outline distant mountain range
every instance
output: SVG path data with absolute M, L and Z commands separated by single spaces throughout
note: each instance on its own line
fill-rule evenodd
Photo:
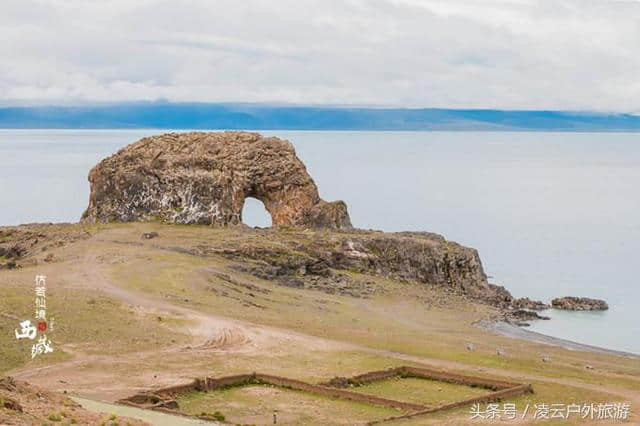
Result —
M 149 128 L 182 129 L 339 130 L 427 130 L 538 131 L 640 131 L 640 115 L 555 111 L 516 111 L 469 109 L 419 109 L 289 106 L 258 104 L 165 103 L 164 103 L 150 102 L 85 106 L 0 107 L 0 128 Z

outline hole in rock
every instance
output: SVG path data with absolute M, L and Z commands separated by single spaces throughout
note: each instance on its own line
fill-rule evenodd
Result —
M 251 227 L 270 227 L 272 224 L 272 219 L 262 202 L 254 198 L 247 197 L 245 200 L 242 213 L 242 222 Z

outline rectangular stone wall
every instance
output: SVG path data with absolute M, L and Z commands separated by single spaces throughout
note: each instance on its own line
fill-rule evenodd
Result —
M 490 389 L 494 391 L 490 393 L 476 397 L 435 407 L 428 407 L 422 404 L 411 403 L 359 393 L 343 389 L 307 383 L 302 381 L 279 376 L 257 373 L 236 375 L 217 378 L 208 377 L 196 379 L 188 383 L 168 387 L 152 392 L 146 392 L 138 394 L 120 401 L 120 403 L 144 408 L 159 409 L 170 412 L 163 404 L 172 400 L 183 394 L 195 391 L 211 391 L 234 386 L 243 386 L 251 384 L 265 384 L 330 397 L 394 408 L 410 412 L 410 413 L 373 422 L 371 424 L 423 415 L 438 411 L 452 409 L 476 403 L 495 401 L 505 398 L 534 392 L 531 385 L 524 385 L 495 380 L 444 372 L 425 368 L 409 367 L 401 367 L 391 369 L 371 372 L 345 379 L 354 383 L 364 384 L 396 377 L 412 377 Z
M 277 386 L 306 392 L 326 396 L 371 404 L 412 411 L 425 409 L 424 405 L 405 402 L 388 399 L 344 390 L 306 383 L 301 381 L 275 376 L 261 374 L 257 374 L 256 377 L 259 381 Z
M 435 407 L 417 411 L 403 415 L 386 418 L 381 420 L 368 423 L 369 425 L 373 425 L 392 421 L 411 418 L 446 410 L 453 409 L 479 403 L 484 403 L 495 402 L 506 398 L 528 394 L 533 392 L 531 385 L 516 385 L 514 387 L 493 392 L 489 394 L 451 403 Z
M 518 384 L 508 382 L 445 372 L 430 369 L 413 367 L 399 367 L 391 369 L 369 372 L 346 379 L 347 381 L 356 385 L 361 384 L 366 384 L 399 376 L 419 378 L 475 387 L 480 387 L 496 391 L 511 388 Z
M 450 373 L 442 372 L 423 368 L 409 367 L 402 367 L 398 369 L 402 375 L 433 380 L 469 386 L 480 387 L 496 391 L 516 387 L 519 384 L 502 381 Z

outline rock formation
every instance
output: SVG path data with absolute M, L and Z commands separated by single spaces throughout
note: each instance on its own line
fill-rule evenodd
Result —
M 513 300 L 512 305 L 515 309 L 520 309 L 538 311 L 545 310 L 550 308 L 550 306 L 540 301 L 532 300 L 527 297 L 523 297 L 525 298 L 521 298 Z
M 582 311 L 603 310 L 607 310 L 609 305 L 603 300 L 586 298 L 582 297 L 563 297 L 561 298 L 557 298 L 552 300 L 552 306 L 557 309 L 566 310 Z
M 375 285 L 363 279 L 356 279 L 345 271 L 385 276 L 391 279 L 409 282 L 417 282 L 442 288 L 448 292 L 465 295 L 474 300 L 502 308 L 509 307 L 513 299 L 510 293 L 502 287 L 489 283 L 477 251 L 450 241 L 437 234 L 422 232 L 387 233 L 374 231 L 353 230 L 349 232 L 288 234 L 291 239 L 286 245 L 281 239 L 279 244 L 262 245 L 228 242 L 222 247 L 211 247 L 200 244 L 187 251 L 198 256 L 222 255 L 237 262 L 236 268 L 259 278 L 276 282 L 282 285 L 361 297 L 367 297 L 375 292 Z
M 272 218 L 273 225 L 279 225 L 335 229 L 352 228 L 345 202 L 327 202 L 320 199 L 316 185 L 297 156 L 291 143 L 274 137 L 266 138 L 256 133 L 240 132 L 193 133 L 174 133 L 145 138 L 124 148 L 92 169 L 89 175 L 91 189 L 89 205 L 82 218 L 82 222 L 137 221 L 159 220 L 171 223 L 224 225 L 241 223 L 244 201 L 248 196 L 261 200 Z
M 93 168 L 88 176 L 91 186 L 89 206 L 83 217 L 83 222 L 138 221 L 160 220 L 168 223 L 225 225 L 241 223 L 245 198 L 251 197 L 261 200 L 272 217 L 273 224 L 309 228 L 352 229 L 345 202 L 326 202 L 320 199 L 316 185 L 297 156 L 291 143 L 275 138 L 266 138 L 256 133 L 238 132 L 207 133 L 194 132 L 148 137 L 126 147 Z M 505 288 L 488 283 L 477 251 L 446 240 L 440 235 L 423 232 L 386 233 L 352 230 L 351 232 L 321 233 L 306 244 L 293 242 L 293 248 L 275 248 L 246 246 L 224 249 L 225 255 L 239 261 L 236 267 L 261 278 L 273 280 L 288 286 L 365 297 L 376 292 L 375 286 L 365 280 L 356 280 L 341 271 L 352 271 L 387 276 L 397 280 L 419 282 L 440 287 L 501 308 L 513 309 L 513 297 Z M 193 248 L 194 254 L 207 255 L 207 247 Z M 522 305 L 531 305 L 537 302 L 528 301 Z

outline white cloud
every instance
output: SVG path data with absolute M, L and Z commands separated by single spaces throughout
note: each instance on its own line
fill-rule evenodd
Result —
M 606 0 L 283 0 L 272 2 L 257 0 L 191 0 L 180 2 L 156 0 L 123 1 L 35 0 L 4 0 L 0 18 L 0 98 L 4 104 L 66 103 L 139 100 L 285 102 L 309 104 L 344 104 L 433 107 L 586 109 L 640 112 L 640 54 L 640 1 Z

